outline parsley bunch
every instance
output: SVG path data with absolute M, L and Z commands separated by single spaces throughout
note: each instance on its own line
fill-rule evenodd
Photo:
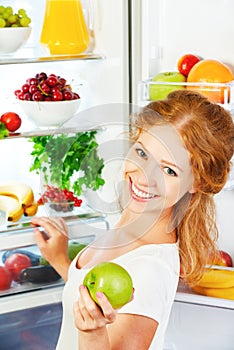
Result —
M 58 188 L 72 190 L 79 197 L 85 188 L 96 190 L 105 183 L 104 179 L 102 177 L 102 172 L 104 165 L 104 160 L 98 156 L 98 144 L 95 136 L 97 131 L 79 132 L 72 136 L 63 134 L 61 135 L 52 135 L 31 137 L 29 141 L 34 143 L 32 152 L 33 162 L 30 171 L 34 171 L 38 174 L 42 171 L 46 183 L 50 183 L 57 186 Z

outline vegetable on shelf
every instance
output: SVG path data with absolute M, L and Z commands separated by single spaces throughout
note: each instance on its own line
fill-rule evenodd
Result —
M 9 136 L 9 131 L 4 123 L 0 121 L 0 139 L 2 139 Z
M 45 183 L 57 186 L 60 189 L 74 190 L 73 191 L 75 195 L 80 196 L 85 189 L 97 190 L 106 183 L 102 177 L 102 171 L 104 167 L 104 160 L 98 156 L 98 144 L 96 140 L 96 135 L 97 131 L 86 131 L 84 132 L 80 132 L 73 135 L 68 135 L 62 134 L 56 135 L 38 136 L 30 138 L 29 141 L 33 143 L 33 149 L 31 153 L 33 161 L 30 171 L 35 171 L 37 174 L 42 173 Z

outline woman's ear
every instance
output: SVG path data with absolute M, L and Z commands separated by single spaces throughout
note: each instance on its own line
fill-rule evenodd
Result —
M 194 185 L 189 191 L 190 194 L 196 193 L 197 191 L 197 190 Z

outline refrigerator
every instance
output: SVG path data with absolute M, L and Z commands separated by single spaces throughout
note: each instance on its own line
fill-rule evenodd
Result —
M 85 196 L 89 207 L 82 207 L 79 219 L 74 221 L 67 218 L 70 239 L 77 239 L 82 242 L 90 242 L 101 230 L 107 230 L 115 224 L 119 215 L 115 208 L 115 199 L 111 195 L 118 185 L 121 164 L 127 145 L 125 133 L 128 128 L 128 114 L 149 103 L 148 91 L 153 77 L 159 72 L 176 70 L 178 58 L 187 53 L 192 53 L 201 57 L 221 60 L 234 69 L 233 45 L 231 39 L 234 34 L 234 26 L 232 18 L 234 11 L 234 2 L 230 0 L 82 0 L 84 13 L 92 40 L 90 46 L 84 54 L 76 57 L 50 57 L 39 44 L 46 0 L 34 0 L 33 4 L 25 0 L 11 0 L 11 6 L 26 8 L 32 19 L 32 33 L 27 43 L 14 55 L 4 55 L 0 56 L 1 94 L 0 114 L 10 110 L 22 114 L 20 107 L 12 93 L 28 78 L 40 72 L 46 71 L 64 76 L 80 92 L 81 102 L 76 121 L 81 131 L 92 127 L 100 129 L 97 135 L 101 154 L 105 160 L 104 170 L 105 186 L 96 192 L 88 191 Z M 7 292 L 1 293 L 0 302 L 0 349 L 53 350 L 58 336 L 61 319 L 61 300 L 63 281 L 41 286 L 18 286 Z M 173 306 L 166 335 L 164 350 L 234 350 L 234 302 L 230 300 L 207 297 L 196 294 L 180 282 Z M 42 182 L 40 176 L 28 171 L 32 161 L 30 156 L 31 148 L 28 137 L 18 137 L 0 140 L 2 161 L 0 181 L 17 180 L 30 183 L 36 193 L 40 193 Z M 218 226 L 220 233 L 218 244 L 220 248 L 228 252 L 234 260 L 234 237 L 232 233 L 234 222 L 232 212 L 234 197 L 234 179 L 233 170 L 223 191 L 216 196 Z M 25 248 L 37 251 L 31 228 L 14 225 L 9 228 L 3 227 L 0 234 L 0 248 L 3 253 L 6 249 Z M 26 134 L 35 131 L 35 127 L 27 117 L 23 115 L 22 133 Z M 233 89 L 230 85 L 231 97 L 225 107 L 232 112 L 234 105 Z M 9 4 L 9 0 L 2 3 Z

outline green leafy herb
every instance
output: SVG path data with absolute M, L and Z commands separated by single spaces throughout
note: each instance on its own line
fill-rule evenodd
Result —
M 0 139 L 2 139 L 9 136 L 9 131 L 6 126 L 3 122 L 0 122 Z
M 104 160 L 98 156 L 98 144 L 96 140 L 96 135 L 97 131 L 89 131 L 85 132 L 77 133 L 73 136 L 69 135 L 55 135 L 32 137 L 29 141 L 34 143 L 31 154 L 33 157 L 33 163 L 29 171 L 34 171 L 38 174 L 42 171 L 46 184 L 50 183 L 62 189 L 73 190 L 74 193 L 79 196 L 85 188 L 96 190 L 105 183 L 104 179 L 102 177 L 102 172 L 104 165 Z

